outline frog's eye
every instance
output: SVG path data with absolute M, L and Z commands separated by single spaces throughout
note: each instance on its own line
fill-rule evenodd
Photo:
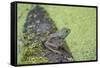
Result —
M 69 33 L 72 31 L 69 29 L 66 31 Z
M 65 31 L 63 32 L 70 33 L 71 31 L 71 30 L 67 28 L 63 30 Z

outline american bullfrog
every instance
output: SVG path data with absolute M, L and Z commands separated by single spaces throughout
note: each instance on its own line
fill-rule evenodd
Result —
M 57 32 L 50 34 L 50 36 L 48 36 L 48 38 L 45 43 L 45 47 L 55 53 L 61 54 L 61 51 L 60 53 L 59 48 L 63 48 L 64 46 L 64 40 L 66 37 L 66 35 L 67 37 L 70 32 L 70 29 L 64 28 L 63 29 Z
M 49 61 L 52 61 L 52 62 L 67 62 L 70 61 L 68 58 L 70 58 L 73 59 L 73 57 L 72 54 L 67 44 L 66 44 L 65 40 L 64 40 L 68 35 L 70 33 L 70 29 L 67 29 L 67 28 L 62 28 L 60 31 L 57 31 L 57 32 L 50 34 L 50 36 L 48 36 L 48 39 L 46 40 L 46 42 L 45 42 L 45 46 L 47 49 L 50 50 L 51 52 L 48 52 L 45 56 L 49 58 Z M 52 53 L 51 53 L 52 52 Z

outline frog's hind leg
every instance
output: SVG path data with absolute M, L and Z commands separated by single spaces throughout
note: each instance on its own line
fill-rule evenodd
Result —
M 49 46 L 50 45 L 54 45 L 54 44 L 47 42 L 49 43 L 45 43 L 45 47 L 49 50 L 55 53 L 62 54 L 60 51 L 56 50 Z

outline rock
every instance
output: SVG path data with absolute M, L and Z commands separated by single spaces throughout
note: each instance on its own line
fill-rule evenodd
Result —
M 60 49 L 59 51 L 63 52 L 63 55 L 59 54 L 57 54 L 51 51 L 45 47 L 45 42 L 46 42 L 49 35 L 53 33 L 56 33 L 57 32 L 57 28 L 55 24 L 54 23 L 54 22 L 49 15 L 46 10 L 42 7 L 38 5 L 37 5 L 33 8 L 31 9 L 33 10 L 30 10 L 27 16 L 26 21 L 23 28 L 23 39 L 24 41 L 23 52 L 24 50 L 23 54 L 23 58 L 21 59 L 26 59 L 22 61 L 25 62 L 27 62 L 28 64 L 29 58 L 29 57 L 33 57 L 33 58 L 37 56 L 37 57 L 40 56 L 48 59 L 48 63 L 53 62 L 51 63 L 60 62 L 66 62 L 70 61 L 66 58 L 64 58 L 68 55 L 71 55 L 66 53 L 68 52 L 64 51 L 66 50 Z M 59 43 L 55 41 L 57 45 Z M 64 44 L 65 46 L 67 45 L 65 44 Z M 58 41 L 60 40 L 59 38 Z

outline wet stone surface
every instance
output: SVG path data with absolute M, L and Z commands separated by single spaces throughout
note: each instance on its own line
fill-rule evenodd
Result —
M 69 49 L 70 48 L 66 48 L 69 50 L 64 49 L 63 45 L 64 46 L 68 46 L 67 45 L 64 40 L 67 35 L 69 34 L 68 31 L 70 31 L 66 29 L 64 32 L 64 30 L 58 31 L 56 26 L 54 22 L 49 15 L 46 10 L 42 7 L 38 5 L 37 5 L 31 10 L 30 10 L 27 16 L 26 23 L 25 21 L 23 32 L 23 36 L 25 48 L 27 46 L 28 49 L 31 46 L 34 51 L 36 49 L 37 51 L 34 52 L 36 53 L 38 51 L 39 51 L 36 56 L 40 56 L 40 54 L 43 58 L 44 57 L 48 59 L 48 62 L 68 62 L 70 61 L 66 58 L 68 57 L 72 57 L 72 55 Z M 34 53 L 32 50 L 31 53 L 32 51 L 31 56 L 30 54 L 25 57 L 29 58 L 27 57 L 32 56 L 35 57 L 32 54 L 34 54 Z M 59 51 L 61 54 L 58 53 Z M 56 52 L 57 50 L 57 53 Z

